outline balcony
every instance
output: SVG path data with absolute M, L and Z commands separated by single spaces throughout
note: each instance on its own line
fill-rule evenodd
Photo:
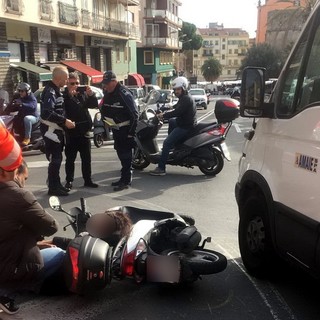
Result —
M 131 36 L 135 38 L 135 36 L 140 34 L 139 28 L 132 24 L 129 24 L 123 21 L 112 19 L 101 15 L 93 14 L 92 17 L 92 28 L 97 31 L 108 33 L 110 33 L 123 36 Z
M 22 0 L 7 0 L 3 2 L 5 3 L 4 4 L 5 12 L 18 15 L 22 15 L 24 9 L 24 5 Z
M 177 16 L 167 10 L 146 9 L 145 9 L 145 17 L 146 19 L 150 18 L 155 19 L 161 19 L 156 22 L 162 22 L 161 20 L 171 22 L 178 26 L 178 27 L 182 27 L 182 20 Z
M 140 4 L 140 0 L 109 0 L 110 3 L 117 3 L 115 4 L 121 3 L 126 6 L 128 5 L 129 6 L 139 6 Z
M 40 18 L 41 20 L 52 21 L 54 20 L 54 11 L 52 5 L 52 0 L 40 0 Z
M 145 44 L 143 45 L 149 46 L 162 47 L 169 48 L 173 48 L 178 49 L 179 47 L 179 43 L 177 39 L 168 38 L 162 37 L 145 37 Z
M 79 24 L 79 16 L 77 7 L 59 1 L 58 3 L 59 11 L 59 22 L 65 24 L 73 26 L 78 26 Z
M 213 53 L 203 53 L 202 56 L 207 57 L 213 57 Z

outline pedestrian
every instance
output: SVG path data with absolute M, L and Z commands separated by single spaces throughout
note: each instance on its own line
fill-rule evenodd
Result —
M 21 148 L 8 131 L 1 124 L 0 129 L 0 307 L 5 313 L 12 314 L 18 312 L 19 308 L 15 301 L 15 297 L 18 292 L 33 288 L 39 284 L 46 278 L 54 273 L 62 264 L 64 255 L 64 251 L 58 248 L 49 248 L 40 251 L 37 242 L 40 238 L 54 234 L 58 229 L 57 221 L 41 207 L 32 193 L 24 189 L 16 182 L 18 167 L 25 164 L 22 159 Z M 25 166 L 23 177 L 27 175 Z
M 124 86 L 117 81 L 115 73 L 111 71 L 106 71 L 103 76 L 102 84 L 104 91 L 103 105 L 101 107 L 101 113 L 103 118 L 109 125 L 112 129 L 114 142 L 114 148 L 121 163 L 121 176 L 119 180 L 110 184 L 114 187 L 113 191 L 120 191 L 126 189 L 131 185 L 132 177 L 132 167 L 133 149 L 135 145 L 134 137 L 136 133 L 137 122 L 138 118 L 138 110 L 131 92 Z
M 175 96 L 179 99 L 176 105 L 173 106 L 173 109 L 157 115 L 160 118 L 166 119 L 170 119 L 169 124 L 168 136 L 164 141 L 162 151 L 158 165 L 159 166 L 150 172 L 151 175 L 160 176 L 164 176 L 166 173 L 166 166 L 167 160 L 169 156 L 170 149 L 174 148 L 174 145 L 180 140 L 187 135 L 189 131 L 195 127 L 197 123 L 196 112 L 197 110 L 194 101 L 188 93 L 188 80 L 184 77 L 178 77 L 173 80 L 172 85 L 174 92 Z
M 66 142 L 65 151 L 66 161 L 65 165 L 66 177 L 66 181 L 65 188 L 72 189 L 72 184 L 74 180 L 75 161 L 78 153 L 79 152 L 81 159 L 82 176 L 84 180 L 84 187 L 98 188 L 98 184 L 93 182 L 91 176 L 91 148 L 90 131 L 92 128 L 92 120 L 88 110 L 88 108 L 98 108 L 98 101 L 90 86 L 79 87 L 79 78 L 78 74 L 74 72 L 69 74 L 68 82 L 63 95 L 64 98 L 65 112 L 67 118 L 75 122 L 76 126 L 74 129 L 66 129 Z M 79 90 L 82 87 L 84 91 Z
M 69 190 L 62 186 L 60 178 L 60 169 L 62 161 L 62 154 L 64 146 L 64 129 L 71 129 L 75 127 L 74 122 L 65 117 L 64 102 L 62 94 L 60 91 L 66 84 L 68 77 L 68 70 L 61 66 L 53 68 L 52 77 L 52 81 L 49 82 L 44 89 L 41 95 L 41 131 L 44 138 L 46 152 L 46 156 L 49 162 L 48 171 L 48 177 L 47 181 L 48 185 L 48 195 L 67 196 Z
M 18 106 L 18 113 L 14 119 L 14 130 L 19 134 L 22 146 L 27 146 L 30 142 L 32 129 L 32 125 L 38 122 L 39 118 L 39 113 L 37 109 L 37 101 L 34 95 L 31 91 L 31 86 L 27 83 L 23 82 L 18 84 L 17 89 L 19 94 L 19 98 L 14 100 L 15 102 L 15 106 Z

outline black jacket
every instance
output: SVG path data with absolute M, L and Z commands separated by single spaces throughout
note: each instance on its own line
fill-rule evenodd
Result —
M 135 136 L 136 129 L 137 125 L 138 115 L 138 111 L 133 97 L 129 89 L 118 83 L 114 91 L 109 93 L 107 91 L 104 95 L 103 104 L 101 107 L 101 113 L 103 117 L 108 117 L 113 119 L 117 123 L 121 123 L 126 121 L 130 121 L 128 128 L 128 135 Z
M 65 112 L 66 117 L 77 124 L 74 129 L 66 129 L 67 134 L 71 137 L 79 137 L 84 136 L 91 130 L 92 126 L 92 120 L 88 108 L 98 108 L 98 101 L 95 95 L 89 96 L 85 94 L 78 93 L 77 96 L 70 96 L 67 87 L 63 93 Z
M 196 113 L 197 110 L 194 102 L 190 95 L 186 94 L 183 94 L 179 99 L 176 105 L 173 106 L 173 110 L 168 111 L 163 114 L 164 119 L 168 119 L 171 118 L 176 117 L 177 125 L 179 127 L 186 129 L 191 129 L 196 126 L 197 122 Z
M 64 109 L 63 97 L 59 89 L 51 80 L 46 86 L 43 91 L 41 95 L 41 118 L 48 121 L 53 122 L 57 124 L 62 127 L 63 127 L 66 120 Z M 46 133 L 48 126 L 41 123 L 42 133 Z

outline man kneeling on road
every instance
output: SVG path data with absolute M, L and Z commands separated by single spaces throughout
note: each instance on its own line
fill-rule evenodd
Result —
M 150 175 L 161 176 L 166 175 L 166 165 L 170 150 L 174 147 L 176 143 L 186 136 L 188 132 L 196 126 L 197 122 L 196 113 L 197 109 L 193 100 L 188 93 L 188 80 L 184 77 L 178 77 L 173 80 L 172 87 L 176 96 L 179 99 L 177 104 L 173 108 L 173 109 L 164 113 L 160 113 L 158 117 L 166 119 L 170 119 L 169 124 L 169 128 L 168 137 L 164 140 L 163 145 L 161 156 L 159 161 L 158 166 L 155 170 L 150 171 Z

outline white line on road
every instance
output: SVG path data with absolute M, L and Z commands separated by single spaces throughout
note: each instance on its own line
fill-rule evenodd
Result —
M 239 125 L 235 123 L 233 123 L 234 126 L 237 132 L 237 133 L 241 133 L 242 132 Z

